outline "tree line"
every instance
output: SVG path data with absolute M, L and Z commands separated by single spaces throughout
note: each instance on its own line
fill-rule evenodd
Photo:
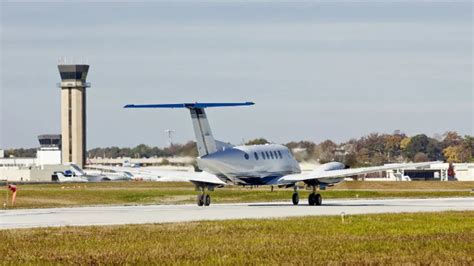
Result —
M 418 162 L 439 160 L 456 163 L 474 161 L 474 137 L 467 135 L 463 137 L 452 130 L 442 135 L 437 135 L 430 137 L 424 134 L 409 136 L 399 131 L 395 131 L 391 134 L 372 133 L 366 136 L 340 143 L 336 143 L 331 140 L 326 140 L 320 143 L 309 141 L 290 142 L 285 144 L 293 153 L 298 161 L 316 161 L 322 163 L 333 161 L 340 161 L 352 167 L 379 165 L 391 162 Z M 182 156 L 188 156 L 193 157 L 197 156 L 197 150 L 195 142 L 191 141 L 184 144 L 175 144 L 165 148 L 154 147 L 142 144 L 132 148 L 122 147 L 95 148 L 88 151 L 88 158 L 116 158 L 121 157 L 142 158 Z M 36 157 L 36 148 L 31 149 L 11 149 L 5 151 L 5 156 L 26 157 Z M 258 138 L 245 143 L 249 145 L 271 143 L 263 138 Z
M 449 131 L 442 135 L 437 135 L 433 137 L 429 137 L 424 134 L 420 134 L 413 136 L 409 136 L 399 131 L 396 131 L 392 134 L 384 134 L 372 133 L 358 139 L 354 139 L 338 144 L 330 140 L 324 141 L 318 144 L 309 141 L 291 142 L 285 145 L 293 150 L 296 158 L 301 161 L 315 160 L 321 163 L 333 161 L 340 161 L 352 167 L 357 166 L 365 166 L 380 165 L 385 163 L 398 162 L 415 162 L 434 161 L 438 160 L 456 163 L 471 162 L 474 160 L 474 137 L 469 135 L 462 137 L 457 132 Z
M 198 155 L 196 145 L 194 141 L 190 141 L 184 144 L 173 144 L 170 146 L 165 148 L 153 147 L 143 144 L 141 144 L 133 148 L 108 147 L 106 148 L 95 148 L 88 151 L 88 158 L 116 158 L 120 157 L 143 158 L 161 157 L 184 156 L 195 157 Z
M 372 133 L 366 136 L 340 143 L 336 143 L 331 140 L 326 140 L 320 143 L 309 141 L 290 142 L 285 144 L 293 153 L 298 161 L 316 161 L 322 163 L 333 161 L 340 161 L 352 167 L 379 165 L 392 162 L 413 162 L 434 161 L 438 160 L 457 163 L 462 162 L 470 162 L 474 160 L 474 137 L 468 135 L 464 137 L 453 131 L 449 131 L 442 135 L 437 135 L 430 137 L 424 134 L 409 136 L 397 130 L 391 134 Z M 185 144 L 174 144 L 166 148 L 152 147 L 142 144 L 132 148 L 120 148 L 116 147 L 91 149 L 88 153 L 89 158 L 100 157 L 110 158 L 123 157 L 130 157 L 135 158 L 146 157 L 197 156 L 196 143 L 191 141 Z M 264 138 L 258 138 L 246 142 L 245 145 L 265 144 L 270 142 Z

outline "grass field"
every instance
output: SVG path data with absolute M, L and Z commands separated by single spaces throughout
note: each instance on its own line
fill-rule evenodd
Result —
M 38 229 L 0 230 L 0 255 L 2 264 L 193 264 L 372 264 L 423 264 L 474 265 L 474 212 L 446 212 L 444 213 L 387 214 L 348 216 L 343 224 L 340 217 L 311 217 L 259 220 L 238 220 L 168 224 L 95 227 L 71 227 Z
M 107 182 L 103 183 L 23 185 L 19 185 L 16 208 L 39 208 L 115 204 L 125 204 L 129 205 L 142 204 L 172 204 L 193 203 L 197 194 L 194 190 L 194 186 L 189 183 L 134 182 Z M 332 188 L 320 192 L 325 199 L 345 198 L 385 198 L 408 197 L 416 198 L 439 197 L 459 197 L 474 196 L 471 190 L 474 186 L 474 182 L 345 182 Z M 291 201 L 292 189 L 280 189 L 276 188 L 272 193 L 269 187 L 247 188 L 229 186 L 211 192 L 213 203 L 273 201 Z M 0 195 L 1 202 L 5 202 L 8 198 L 6 188 Z M 309 192 L 302 189 L 300 196 L 302 200 L 306 199 Z

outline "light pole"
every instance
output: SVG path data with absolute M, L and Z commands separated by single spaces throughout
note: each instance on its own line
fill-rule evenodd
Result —
M 168 137 L 168 142 L 170 148 L 172 145 L 172 136 L 175 132 L 175 131 L 171 129 L 168 129 L 164 131 L 166 132 Z

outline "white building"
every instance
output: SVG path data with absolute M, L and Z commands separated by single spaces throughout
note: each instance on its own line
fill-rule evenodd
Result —
M 2 158 L 5 156 L 0 156 L 0 180 L 9 181 L 24 181 L 47 182 L 51 181 L 51 177 L 54 172 L 67 170 L 70 167 L 62 165 L 61 160 L 61 152 L 59 144 L 60 142 L 60 135 L 42 135 L 38 137 L 41 147 L 37 150 L 37 154 L 36 158 L 18 158 L 14 157 L 8 158 Z
M 423 180 L 444 181 L 448 181 L 448 174 L 449 163 L 438 163 L 430 165 L 431 166 L 427 168 L 415 169 L 408 169 L 393 171 L 387 171 L 387 178 L 393 180 L 399 180 L 401 176 L 409 176 L 411 180 Z M 455 180 L 460 181 L 474 181 L 474 163 L 454 163 Z

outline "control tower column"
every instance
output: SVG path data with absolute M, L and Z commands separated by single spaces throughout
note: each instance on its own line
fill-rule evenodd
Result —
M 57 85 L 61 88 L 61 135 L 62 143 L 61 147 L 62 153 L 62 163 L 72 162 L 83 168 L 86 161 L 86 88 L 90 87 L 90 83 L 86 82 L 86 78 L 89 70 L 89 65 L 59 65 L 58 66 L 62 82 Z

